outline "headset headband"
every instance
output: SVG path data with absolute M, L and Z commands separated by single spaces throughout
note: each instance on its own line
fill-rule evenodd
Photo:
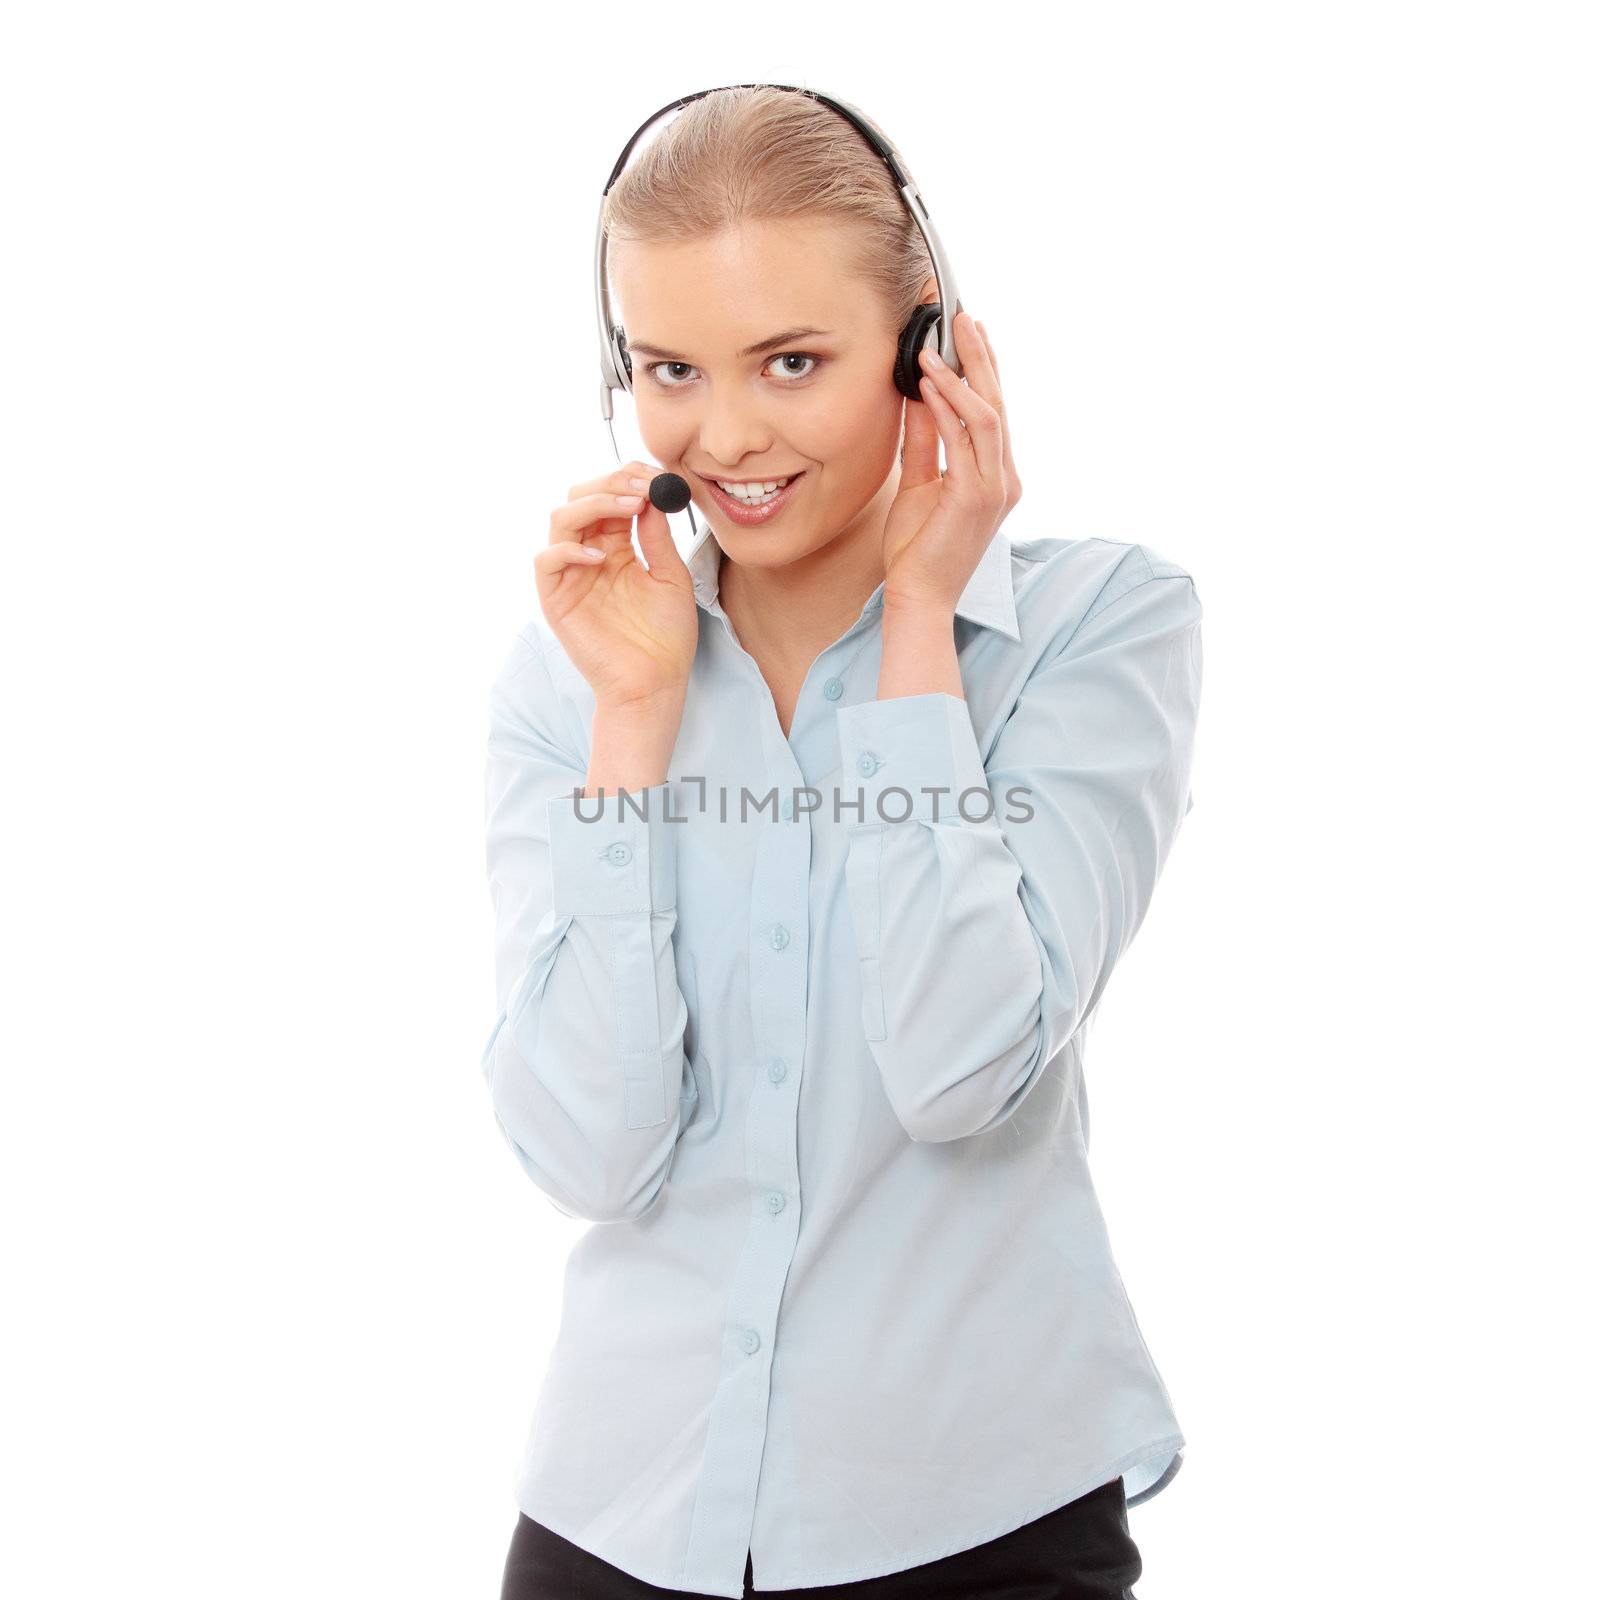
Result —
M 652 114 L 630 138 L 614 166 L 604 188 L 594 256 L 596 302 L 601 346 L 602 389 L 601 394 L 602 417 L 609 427 L 613 415 L 612 390 L 631 391 L 622 339 L 611 318 L 606 280 L 606 243 L 603 200 L 625 167 L 629 155 L 645 132 L 662 116 L 722 88 L 771 87 L 802 93 L 832 108 L 856 128 L 883 162 L 924 240 L 930 256 L 944 314 L 939 318 L 937 348 L 941 357 L 959 377 L 963 370 L 954 343 L 954 319 L 960 304 L 954 276 L 923 199 L 903 157 L 882 132 L 862 112 L 818 91 L 786 84 L 735 84 L 697 91 L 672 102 Z

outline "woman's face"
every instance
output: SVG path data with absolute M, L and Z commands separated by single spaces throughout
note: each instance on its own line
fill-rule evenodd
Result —
M 905 402 L 892 381 L 896 339 L 876 295 L 840 265 L 850 259 L 849 236 L 842 225 L 805 219 L 755 222 L 693 243 L 620 245 L 611 259 L 620 319 L 627 331 L 639 428 L 650 458 L 685 477 L 724 550 L 737 562 L 778 567 L 813 552 L 853 527 L 897 466 Z M 759 527 L 742 526 L 729 515 L 707 480 L 778 479 L 803 474 L 780 513 Z M 770 348 L 743 352 L 778 336 Z

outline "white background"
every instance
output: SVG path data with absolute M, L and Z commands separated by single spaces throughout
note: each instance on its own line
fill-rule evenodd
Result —
M 616 7 L 569 12 L 474 4 L 71 5 L 12 6 L 0 33 L 5 741 L 3 1082 L 5 1591 L 26 1596 L 493 1596 L 513 1523 L 512 1479 L 555 1324 L 569 1225 L 525 1179 L 494 1125 L 477 1058 L 494 1016 L 480 812 L 487 685 L 535 602 L 530 561 L 569 485 L 614 463 L 600 415 L 590 276 L 598 192 L 625 140 L 650 112 L 691 89 L 773 77 L 837 93 L 876 119 L 905 152 L 999 357 L 1026 494 L 1009 534 L 1142 540 L 1193 572 L 1205 610 L 1206 682 L 1193 808 L 1148 922 L 1102 1004 L 1089 1058 L 1094 1169 L 1124 1277 L 1191 1444 L 1180 1477 L 1132 1516 L 1148 1600 L 1195 1596 L 1510 1595 L 1586 1589 L 1593 1471 L 1593 805 L 1597 390 L 1596 55 L 1586 6 L 1397 3 L 1069 6 L 1044 30 L 1033 6 Z

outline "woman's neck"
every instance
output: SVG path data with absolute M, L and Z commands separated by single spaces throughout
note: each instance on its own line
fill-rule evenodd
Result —
M 718 598 L 742 646 L 766 668 L 787 675 L 802 676 L 822 650 L 842 636 L 858 619 L 864 604 L 883 580 L 883 529 L 899 485 L 899 464 L 847 529 L 815 552 L 776 569 L 743 565 L 722 557 L 718 577 Z

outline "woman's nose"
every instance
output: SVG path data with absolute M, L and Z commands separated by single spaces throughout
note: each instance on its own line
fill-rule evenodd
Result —
M 707 460 L 728 465 L 730 471 L 737 470 L 736 464 L 754 458 L 760 459 L 770 454 L 771 432 L 762 424 L 755 407 L 748 402 L 732 398 L 707 403 L 698 431 L 701 452 Z

